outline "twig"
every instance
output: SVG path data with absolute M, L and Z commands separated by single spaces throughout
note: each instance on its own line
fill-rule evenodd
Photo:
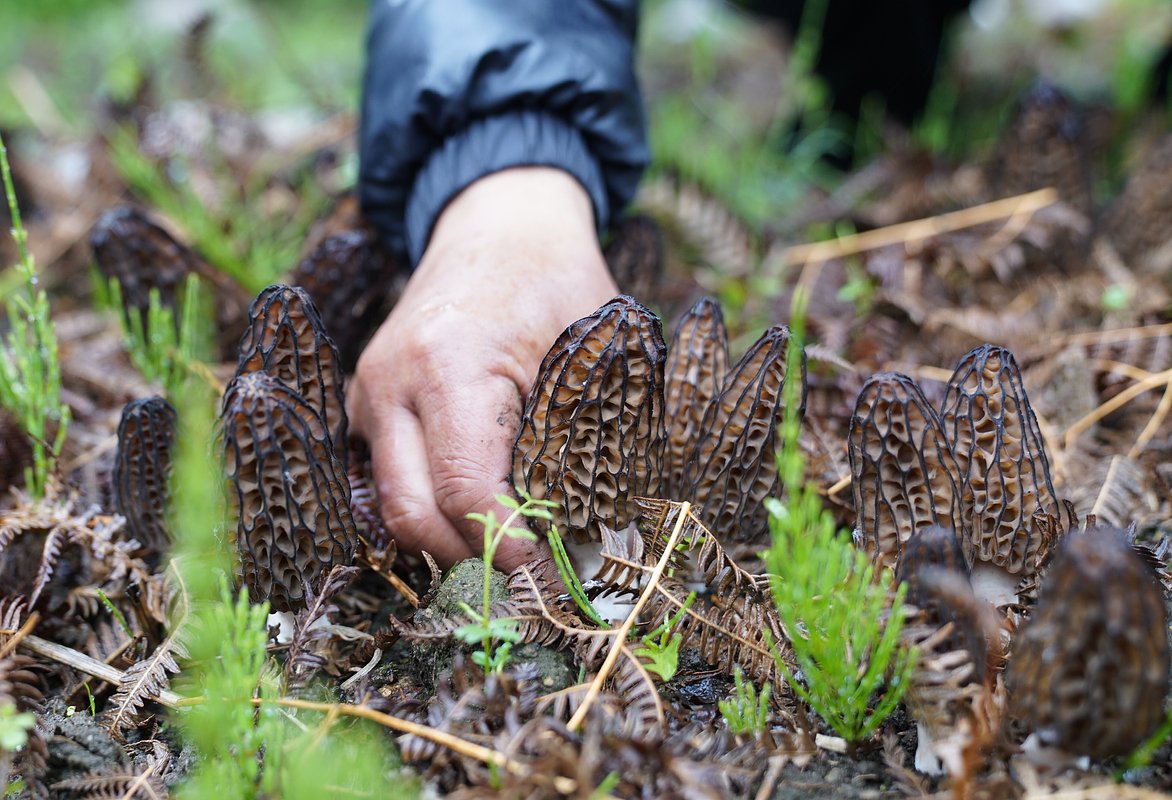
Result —
M 362 705 L 321 703 L 290 698 L 267 699 L 253 698 L 251 703 L 258 706 L 264 703 L 270 703 L 282 707 L 314 711 L 336 716 L 348 716 L 366 719 L 389 729 L 414 735 L 469 757 L 506 770 L 512 774 L 524 778 L 541 778 L 528 765 L 495 750 L 468 741 L 452 734 L 383 713 Z M 561 794 L 571 794 L 577 790 L 577 782 L 572 779 L 558 776 L 552 779 L 553 788 Z M 183 705 L 195 705 L 195 701 L 185 701 Z
M 670 538 L 664 547 L 663 552 L 642 593 L 622 624 L 615 633 L 614 643 L 589 688 L 582 702 L 568 723 L 568 727 L 572 730 L 578 729 L 582 724 L 589 709 L 601 691 L 603 684 L 616 664 L 628 635 L 643 608 L 655 592 L 659 581 L 669 562 L 681 537 L 684 524 L 690 513 L 691 504 L 687 501 L 679 504 L 678 519 Z
M 779 266 L 792 266 L 814 262 L 823 262 L 895 244 L 917 241 L 1009 217 L 1014 218 L 1034 213 L 1058 201 L 1058 194 L 1052 187 L 933 217 L 929 217 L 821 242 L 799 245 L 786 249 L 780 256 Z
M 1172 408 L 1172 382 L 1170 380 L 1156 409 L 1128 452 L 1128 458 L 1136 459 L 1148 442 L 1152 439 Z
M 39 612 L 33 611 L 25 622 L 18 630 L 11 634 L 9 639 L 0 648 L 0 659 L 7 657 L 31 632 L 39 620 Z
M 1099 406 L 1069 426 L 1064 434 L 1064 444 L 1067 449 L 1071 448 L 1079 435 L 1101 419 L 1125 405 L 1137 396 L 1160 386 L 1167 386 L 1172 380 L 1172 368 L 1152 375 L 1134 384 Z
M 125 676 L 125 672 L 78 651 L 33 635 L 28 635 L 20 642 L 20 646 L 34 653 L 66 665 L 115 686 L 120 686 Z M 181 703 L 182 697 L 171 690 L 164 690 L 150 698 L 169 708 L 177 708 Z

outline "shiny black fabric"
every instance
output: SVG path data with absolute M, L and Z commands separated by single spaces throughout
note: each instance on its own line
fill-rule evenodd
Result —
M 638 10 L 636 0 L 375 0 L 371 9 L 360 130 L 360 195 L 365 213 L 379 227 L 392 248 L 418 262 L 437 216 L 454 194 L 479 177 L 512 165 L 555 165 L 573 174 L 591 195 L 600 231 L 630 202 L 648 158 L 643 111 L 632 62 Z

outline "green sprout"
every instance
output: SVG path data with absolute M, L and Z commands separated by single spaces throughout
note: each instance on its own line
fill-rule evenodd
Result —
M 757 738 L 766 731 L 769 719 L 769 703 L 772 691 L 771 685 L 766 682 L 759 693 L 751 681 L 746 681 L 739 665 L 734 672 L 734 694 L 727 699 L 718 701 L 718 709 L 733 735 L 751 735 Z
M 766 555 L 775 602 L 803 680 L 799 681 L 779 652 L 774 653 L 779 670 L 796 693 L 820 715 L 851 747 L 872 733 L 895 708 L 908 687 L 916 651 L 899 646 L 899 634 L 904 621 L 903 584 L 892 594 L 892 576 L 888 570 L 877 575 L 868 556 L 853 546 L 847 533 L 837 530 L 833 517 L 823 506 L 816 488 L 806 478 L 804 457 L 799 447 L 799 380 L 788 380 L 778 467 L 787 496 L 784 502 L 773 498 L 766 500 L 773 543 Z M 804 330 L 805 295 L 799 291 L 795 296 L 791 321 L 795 341 L 801 341 Z M 800 347 L 789 349 L 789 376 L 800 375 Z M 881 696 L 872 708 L 872 697 Z
M 33 464 L 24 471 L 25 486 L 34 499 L 44 498 L 48 479 L 64 443 L 70 419 L 70 408 L 61 400 L 61 375 L 55 327 L 51 321 L 48 296 L 40 284 L 34 260 L 28 248 L 26 231 L 21 218 L 4 141 L 0 137 L 0 168 L 12 223 L 11 235 L 18 248 L 19 260 L 14 268 L 21 279 L 24 291 L 10 296 L 5 305 L 10 328 L 0 349 L 0 404 L 12 414 L 32 442 Z
M 485 673 L 502 671 L 507 662 L 513 645 L 521 640 L 514 621 L 491 618 L 491 588 L 492 568 L 498 548 L 505 537 L 535 541 L 537 537 L 530 529 L 516 525 L 521 519 L 534 519 L 553 520 L 549 508 L 557 506 L 553 501 L 533 499 L 527 492 L 519 491 L 521 501 L 502 493 L 495 496 L 496 501 L 510 511 L 503 522 L 498 523 L 495 512 L 467 514 L 467 518 L 479 522 L 484 528 L 484 549 L 483 553 L 484 575 L 482 605 L 479 612 L 464 602 L 460 607 L 474 621 L 459 628 L 455 633 L 461 640 L 470 644 L 480 643 L 482 649 L 472 654 L 472 660 L 483 668 Z

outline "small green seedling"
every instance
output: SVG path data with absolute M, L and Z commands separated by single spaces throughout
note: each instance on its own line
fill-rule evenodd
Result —
M 70 419 L 70 408 L 61 400 L 61 378 L 57 339 L 46 292 L 40 285 L 34 260 L 28 248 L 28 236 L 22 222 L 4 142 L 0 137 L 0 168 L 12 223 L 11 234 L 17 246 L 20 258 L 14 268 L 22 280 L 23 292 L 10 294 L 5 304 L 9 328 L 0 351 L 0 404 L 12 414 L 32 442 L 33 465 L 25 470 L 25 487 L 35 500 L 44 497 L 48 480 L 64 443 Z
M 767 728 L 769 717 L 769 705 L 772 689 L 770 683 L 766 682 L 759 693 L 752 682 L 745 680 L 742 670 L 738 666 L 734 672 L 735 693 L 727 699 L 718 702 L 718 707 L 731 732 L 736 735 L 751 735 L 755 737 L 761 736 Z
M 571 562 L 563 541 L 556 527 L 551 525 L 547 535 L 552 551 L 555 564 L 571 598 L 586 617 L 600 628 L 607 628 L 608 624 L 594 607 L 586 594 L 585 590 Z
M 916 655 L 898 643 L 904 619 L 903 600 L 905 585 L 891 593 L 892 574 L 886 570 L 877 576 L 868 556 L 853 546 L 848 535 L 837 530 L 833 517 L 823 506 L 816 488 L 806 480 L 804 457 L 799 446 L 798 381 L 787 381 L 778 468 L 787 496 L 784 502 L 774 498 L 766 499 L 773 545 L 766 554 L 773 595 L 803 680 L 799 681 L 776 647 L 774 653 L 778 669 L 799 697 L 812 707 L 851 747 L 870 734 L 896 707 L 908 686 Z M 805 294 L 796 293 L 790 322 L 796 340 L 800 341 L 804 326 Z M 790 375 L 800 374 L 800 348 L 790 348 Z M 878 701 L 872 709 L 872 698 L 878 695 Z
M 557 504 L 551 501 L 534 499 L 529 494 L 521 491 L 521 502 L 509 495 L 499 494 L 495 496 L 496 501 L 510 511 L 503 522 L 498 523 L 495 512 L 467 514 L 468 518 L 478 522 L 484 527 L 484 580 L 482 606 L 479 612 L 464 603 L 461 608 L 474 620 L 456 631 L 457 637 L 470 644 L 481 643 L 481 650 L 472 654 L 472 660 L 487 672 L 501 672 L 508 660 L 512 645 L 520 640 L 515 624 L 509 620 L 492 620 L 491 615 L 491 586 L 492 568 L 497 550 L 505 537 L 535 541 L 537 537 L 530 529 L 516 525 L 521 519 L 534 519 L 553 520 L 549 509 Z
M 658 627 L 641 638 L 643 646 L 635 650 L 634 654 L 642 660 L 644 668 L 656 674 L 664 681 L 670 681 L 674 676 L 678 668 L 679 652 L 682 641 L 682 635 L 675 631 L 679 624 L 697 597 L 693 591 L 677 611 Z

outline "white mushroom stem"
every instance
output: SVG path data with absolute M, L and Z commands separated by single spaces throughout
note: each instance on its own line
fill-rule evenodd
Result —
M 971 583 L 975 597 L 985 600 L 996 608 L 1017 602 L 1017 588 L 1022 577 L 1013 575 L 993 564 L 985 562 L 977 562 L 973 564 L 971 575 Z
M 944 773 L 943 765 L 933 746 L 933 741 L 930 731 L 923 722 L 917 722 L 917 747 L 914 759 L 914 765 L 917 771 L 927 775 L 938 776 Z

